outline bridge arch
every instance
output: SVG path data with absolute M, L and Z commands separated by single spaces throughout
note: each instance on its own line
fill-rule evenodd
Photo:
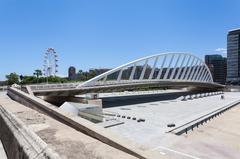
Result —
M 171 52 L 163 53 L 149 56 L 138 59 L 115 68 L 93 78 L 85 82 L 78 85 L 77 88 L 84 87 L 102 86 L 128 83 L 149 82 L 154 82 L 158 81 L 160 82 L 164 81 L 179 82 L 188 82 L 209 83 L 213 83 L 213 79 L 210 71 L 204 61 L 194 55 L 187 53 Z

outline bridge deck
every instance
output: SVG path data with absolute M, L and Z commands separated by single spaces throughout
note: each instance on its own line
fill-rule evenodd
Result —
M 88 87 L 80 87 L 78 88 L 76 87 L 77 83 L 69 84 L 65 84 L 45 85 L 40 85 L 30 86 L 32 93 L 38 96 L 70 96 L 89 93 L 109 92 L 118 91 L 133 90 L 145 88 L 147 89 L 152 88 L 174 88 L 189 87 L 197 89 L 198 88 L 205 89 L 209 89 L 213 90 L 220 89 L 224 88 L 224 86 L 216 83 L 201 82 L 181 81 L 149 81 L 147 82 L 141 82 L 121 83 L 117 84 L 111 83 L 110 84 Z

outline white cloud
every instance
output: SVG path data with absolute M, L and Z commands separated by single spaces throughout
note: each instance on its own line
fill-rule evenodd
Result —
M 57 76 L 62 78 L 67 77 L 68 77 L 68 75 L 60 74 L 56 74 Z
M 225 54 L 227 53 L 227 49 L 225 48 L 219 48 L 215 49 L 215 51 L 220 53 Z
M 215 51 L 226 51 L 226 49 L 224 48 L 219 48 L 215 49 Z

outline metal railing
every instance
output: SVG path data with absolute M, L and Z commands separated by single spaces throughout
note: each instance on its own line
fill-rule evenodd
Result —
M 79 83 L 65 83 L 61 84 L 46 84 L 42 85 L 44 84 L 38 85 L 30 85 L 31 90 L 40 90 L 55 89 L 67 89 L 76 88 Z

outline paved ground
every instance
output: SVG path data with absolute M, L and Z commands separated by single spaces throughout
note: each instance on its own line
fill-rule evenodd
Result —
M 240 111 L 240 104 L 216 118 L 204 125 L 193 131 L 186 134 L 180 136 L 176 136 L 172 135 L 172 136 L 164 139 L 158 147 L 152 149 L 171 156 L 171 158 L 177 159 L 182 158 L 191 158 L 196 159 L 200 158 L 205 159 L 240 159 L 240 115 L 239 117 Z
M 147 144 L 150 140 L 150 145 L 153 144 L 151 140 L 159 137 L 160 136 L 164 136 L 166 131 L 172 130 L 166 126 L 168 125 L 166 124 L 173 123 L 177 125 L 175 126 L 179 126 L 183 124 L 207 113 L 218 108 L 226 105 L 238 99 L 239 99 L 240 93 L 225 93 L 225 100 L 221 100 L 219 95 L 207 97 L 191 100 L 186 101 L 182 101 L 179 99 L 173 100 L 169 100 L 139 104 L 123 106 L 109 108 L 103 109 L 107 112 L 110 112 L 126 116 L 126 118 L 117 118 L 117 119 L 126 123 L 118 126 L 111 127 L 112 130 L 130 139 L 138 142 L 143 144 Z M 128 116 L 132 118 L 135 117 L 138 119 L 140 118 L 145 119 L 145 122 L 138 122 L 135 120 L 127 119 Z
M 3 92 L 4 91 L 0 91 L 0 97 L 6 95 L 6 92 L 5 91 Z
M 34 110 L 28 108 L 18 103 L 13 101 L 7 96 L 2 96 L 0 99 L 0 104 L 6 109 L 14 114 L 21 120 L 55 151 L 59 154 L 62 159 L 80 159 L 78 158 L 85 159 L 111 159 L 115 158 L 124 159 L 133 159 L 136 158 L 123 152 L 97 140 L 86 135 L 74 129 L 51 118 Z
M 206 148 L 207 147 L 212 144 L 217 143 L 222 143 L 217 141 L 223 136 L 224 138 L 224 133 L 219 133 L 219 138 L 212 138 L 213 141 L 209 142 L 205 138 L 200 136 L 192 136 L 193 140 L 183 140 L 179 141 L 176 139 L 183 138 L 177 136 L 165 133 L 171 129 L 167 127 L 167 123 L 175 123 L 177 127 L 182 124 L 190 121 L 209 112 L 238 100 L 240 96 L 240 93 L 234 92 L 225 93 L 225 99 L 223 100 L 220 99 L 220 95 L 211 96 L 187 101 L 182 101 L 179 99 L 167 101 L 162 101 L 140 104 L 130 105 L 118 107 L 103 109 L 107 112 L 110 112 L 126 116 L 126 118 L 117 118 L 117 119 L 126 123 L 121 125 L 120 125 L 109 128 L 113 131 L 129 139 L 142 144 L 147 147 L 153 150 L 163 150 L 168 153 L 175 155 L 179 153 L 173 151 L 175 150 L 174 149 L 180 147 L 180 152 L 187 146 L 190 151 L 185 151 L 192 153 L 193 147 L 198 151 L 199 148 L 205 144 L 195 144 L 200 146 L 192 146 L 191 144 L 195 145 L 194 141 L 196 140 L 196 143 L 205 143 Z M 216 149 L 206 151 L 208 152 L 207 156 L 212 154 L 212 151 L 220 151 L 229 155 L 232 151 L 221 151 L 222 149 L 227 147 L 220 146 L 216 146 Z M 131 119 L 127 119 L 128 116 L 132 118 L 132 117 L 141 118 L 145 119 L 145 122 L 138 122 Z M 168 146 L 165 146 L 170 143 L 174 144 L 173 140 L 176 140 L 176 146 L 173 145 L 173 150 L 168 150 Z M 195 157 L 190 155 L 184 154 L 179 154 L 180 158 L 182 157 L 191 158 Z M 196 155 L 201 157 L 206 158 L 204 150 L 203 152 Z M 240 133 L 240 127 L 236 127 L 233 132 L 237 133 L 239 131 Z M 238 151 L 240 146 L 236 144 L 240 143 L 239 139 L 235 137 L 235 141 L 239 141 L 239 142 L 234 144 L 238 147 Z M 218 126 L 220 127 L 223 125 L 219 121 Z M 211 130 L 211 135 L 215 135 L 213 130 Z M 228 138 L 223 142 L 228 142 Z M 181 143 L 186 141 L 186 143 L 181 145 Z M 203 156 L 199 156 L 202 153 Z M 234 155 L 230 156 L 234 158 Z M 240 154 L 238 153 L 232 153 L 235 154 Z M 236 118 L 232 120 L 237 120 Z M 219 131 L 215 131 L 217 133 Z M 218 156 L 222 156 L 223 154 Z

